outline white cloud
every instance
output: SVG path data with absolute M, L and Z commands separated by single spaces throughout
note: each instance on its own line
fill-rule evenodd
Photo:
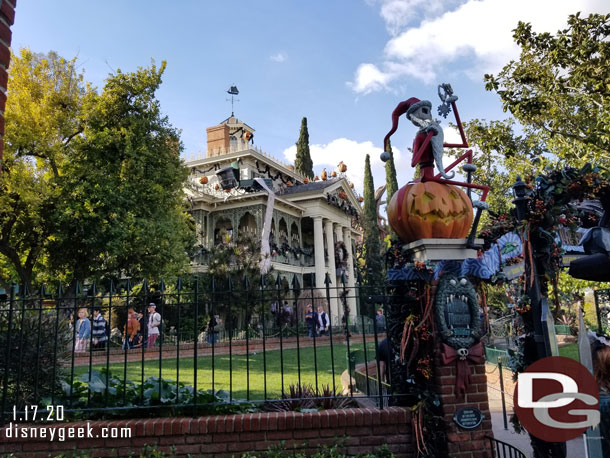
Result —
M 374 4 L 380 3 L 380 14 L 385 19 L 388 30 L 396 35 L 387 42 L 382 60 L 380 64 L 363 63 L 358 66 L 353 81 L 347 84 L 356 92 L 364 94 L 390 88 L 388 83 L 402 77 L 411 77 L 427 83 L 436 83 L 439 76 L 447 71 L 449 65 L 469 66 L 470 70 L 464 72 L 473 79 L 480 79 L 483 73 L 497 72 L 510 60 L 518 57 L 519 49 L 513 41 L 512 32 L 520 20 L 532 23 L 535 32 L 554 32 L 566 26 L 567 16 L 581 10 L 583 16 L 593 12 L 607 13 L 607 4 L 606 0 L 514 0 L 510 2 L 502 0 L 470 0 L 449 11 L 443 11 L 436 0 L 432 1 L 430 9 L 419 0 L 377 0 Z M 395 29 L 404 27 L 413 20 L 413 12 L 424 8 L 425 14 L 418 26 L 407 28 L 398 35 Z M 425 15 L 431 12 L 438 12 L 432 17 Z
M 396 35 L 402 31 L 405 26 L 423 16 L 426 18 L 435 16 L 450 8 L 461 0 L 369 0 L 368 3 L 374 6 L 379 5 L 379 13 L 386 24 L 386 28 L 391 35 Z
M 369 153 L 371 162 L 371 168 L 376 188 L 385 183 L 385 167 L 380 158 L 382 148 L 374 145 L 371 141 L 359 142 L 345 138 L 338 138 L 326 144 L 310 144 L 310 153 L 314 166 L 314 171 L 318 176 L 325 167 L 330 174 L 342 160 L 348 167 L 346 174 L 351 182 L 354 183 L 356 192 L 362 195 L 363 189 L 365 156 Z M 296 144 L 284 150 L 283 155 L 293 163 L 296 156 Z M 404 159 L 399 150 L 393 148 L 397 170 Z
M 285 53 L 282 52 L 278 52 L 278 53 L 269 57 L 270 59 L 271 60 L 278 63 L 282 63 L 286 61 L 288 57 Z

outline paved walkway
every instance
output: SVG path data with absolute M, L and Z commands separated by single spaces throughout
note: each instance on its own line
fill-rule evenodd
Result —
M 516 434 L 510 422 L 513 411 L 513 394 L 515 385 L 512 379 L 512 371 L 508 368 L 503 368 L 502 379 L 504 383 L 504 388 L 507 416 L 508 429 L 504 429 L 504 420 L 502 408 L 502 393 L 500 389 L 500 374 L 497 366 L 490 364 L 486 364 L 489 403 L 492 419 L 492 426 L 495 438 L 517 447 L 526 454 L 529 458 L 533 458 L 533 453 L 528 434 Z M 568 442 L 567 447 L 567 458 L 585 458 L 584 444 L 582 438 L 578 438 Z

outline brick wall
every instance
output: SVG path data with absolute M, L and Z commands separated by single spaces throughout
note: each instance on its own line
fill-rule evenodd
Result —
M 359 409 L 332 410 L 310 413 L 287 412 L 213 416 L 200 418 L 166 418 L 89 422 L 94 438 L 70 439 L 61 442 L 44 439 L 19 439 L 7 438 L 7 427 L 0 429 L 0 455 L 13 452 L 18 458 L 34 458 L 59 455 L 62 451 L 71 452 L 77 448 L 79 452 L 88 451 L 95 457 L 128 456 L 131 452 L 138 454 L 146 444 L 169 454 L 174 446 L 177 454 L 181 456 L 238 457 L 247 451 L 264 450 L 283 441 L 286 447 L 294 447 L 312 452 L 320 445 L 333 445 L 339 437 L 347 436 L 344 451 L 349 455 L 371 452 L 386 442 L 396 456 L 414 458 L 410 434 L 411 430 L 409 409 L 393 407 L 382 410 L 365 408 Z M 128 439 L 113 439 L 95 438 L 103 427 L 116 428 L 130 428 L 132 437 Z M 52 428 L 86 426 L 87 422 L 53 424 Z
M 10 53 L 9 48 L 11 44 L 11 32 L 10 28 L 14 23 L 16 0 L 0 0 L 0 161 L 2 160 L 3 152 L 3 138 L 5 130 L 4 114 L 6 101 L 8 73 L 8 69 L 10 61 Z M 0 173 L 1 171 L 1 163 L 0 165 Z
M 455 391 L 456 381 L 456 370 L 455 363 L 448 365 L 443 365 L 440 356 L 440 338 L 436 335 L 435 368 L 434 386 L 440 397 L 443 410 L 443 415 L 446 426 L 448 455 L 452 458 L 493 458 L 489 442 L 484 436 L 493 436 L 487 389 L 487 379 L 485 371 L 485 363 L 479 364 L 469 364 L 470 374 L 470 383 L 466 388 L 466 393 L 462 396 L 457 396 Z M 470 407 L 479 408 L 484 418 L 482 424 L 473 430 L 465 430 L 458 427 L 453 420 L 454 412 L 463 407 Z M 436 291 L 437 281 L 432 287 L 433 301 Z

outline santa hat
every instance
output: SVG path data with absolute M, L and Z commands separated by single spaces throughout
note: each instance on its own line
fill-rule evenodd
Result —
M 384 152 L 387 148 L 387 143 L 391 135 L 397 130 L 399 118 L 401 115 L 406 113 L 407 118 L 415 111 L 421 107 L 426 106 L 431 108 L 431 102 L 426 100 L 421 100 L 415 97 L 412 97 L 407 100 L 399 103 L 392 113 L 392 128 L 384 138 Z

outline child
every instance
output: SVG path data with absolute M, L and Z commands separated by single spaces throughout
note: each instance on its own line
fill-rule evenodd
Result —
M 76 335 L 75 348 L 75 352 L 83 352 L 87 351 L 87 345 L 90 337 L 91 329 L 91 324 L 88 318 L 88 314 L 86 308 L 80 308 L 77 314 L 79 318 L 76 323 L 75 328 Z

